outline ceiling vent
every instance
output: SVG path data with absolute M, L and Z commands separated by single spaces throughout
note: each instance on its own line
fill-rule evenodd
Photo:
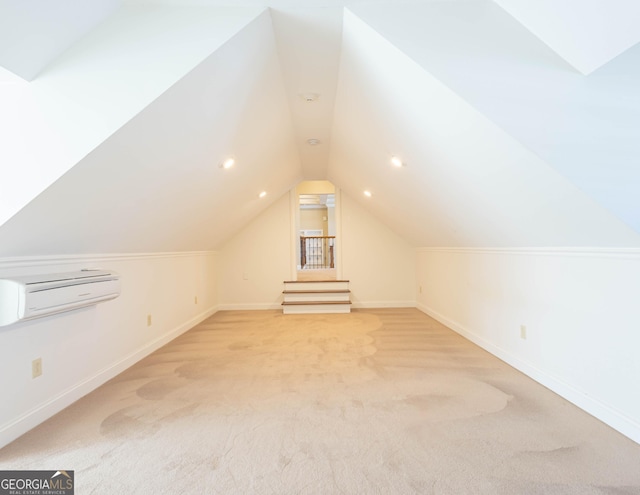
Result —
M 309 103 L 315 102 L 319 99 L 320 95 L 317 93 L 300 93 L 299 95 L 302 100 Z

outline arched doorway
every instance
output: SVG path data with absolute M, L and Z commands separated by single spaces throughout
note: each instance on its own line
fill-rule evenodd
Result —
M 339 193 L 333 184 L 328 181 L 303 181 L 294 188 L 292 200 L 295 204 L 294 238 L 295 248 L 295 280 L 334 280 L 338 278 L 340 264 L 339 215 Z

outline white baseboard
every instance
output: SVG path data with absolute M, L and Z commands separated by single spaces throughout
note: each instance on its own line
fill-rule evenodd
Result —
M 219 305 L 218 309 L 221 310 L 269 310 L 282 309 L 282 305 L 278 302 L 279 303 L 223 303 Z
M 220 309 L 216 306 L 195 316 L 187 321 L 120 360 L 101 370 L 94 375 L 78 383 L 61 393 L 27 412 L 11 422 L 4 425 L 0 428 L 0 449 L 19 437 L 102 385 L 153 352 L 187 331 L 217 312 Z
M 495 345 L 459 324 L 425 305 L 419 303 L 416 307 L 420 310 L 467 339 L 474 343 L 554 392 L 634 441 L 640 444 L 640 424 L 604 403 L 592 397 L 561 380 L 545 372 L 505 350 Z
M 416 301 L 358 301 L 352 303 L 351 307 L 355 309 L 395 308 L 405 308 L 407 307 L 416 308 Z M 277 310 L 283 309 L 281 303 L 221 303 L 218 308 L 220 310 Z
M 357 301 L 352 303 L 352 308 L 357 309 L 365 309 L 388 308 L 416 308 L 416 301 Z

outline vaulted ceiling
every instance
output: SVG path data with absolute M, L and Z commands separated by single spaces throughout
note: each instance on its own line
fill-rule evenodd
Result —
M 640 30 L 640 6 L 633 0 L 584 0 L 572 2 L 517 0 L 421 0 L 395 2 L 332 0 L 215 1 L 103 0 L 87 3 L 65 0 L 7 0 L 0 5 L 0 256 L 215 249 L 301 179 L 329 179 L 415 246 L 640 246 Z M 227 171 L 219 165 L 231 155 L 237 164 Z M 404 161 L 400 168 L 389 165 L 392 155 Z

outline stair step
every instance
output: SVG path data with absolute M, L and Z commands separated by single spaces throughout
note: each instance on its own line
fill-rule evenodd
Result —
M 350 301 L 309 301 L 307 302 L 283 302 L 282 305 L 284 314 L 308 314 L 331 313 L 350 313 L 351 303 Z
M 350 305 L 352 301 L 348 300 L 346 301 L 296 301 L 282 302 L 282 306 L 297 305 L 330 305 L 335 304 L 342 305 L 346 304 Z
M 306 292 L 313 291 L 331 291 L 348 290 L 349 286 L 349 280 L 327 280 L 325 281 L 284 281 L 284 287 L 285 291 L 302 291 Z
M 291 314 L 295 313 L 302 314 L 325 313 L 349 313 L 351 306 L 349 284 L 349 280 L 306 280 L 302 281 L 285 281 L 283 294 L 284 298 L 282 305 L 284 314 Z
M 343 302 L 349 300 L 350 292 L 349 290 L 343 290 L 339 291 L 284 291 L 284 302 Z
M 320 294 L 324 293 L 331 294 L 346 293 L 350 293 L 351 291 L 347 289 L 342 289 L 338 290 L 284 290 L 282 294 Z

